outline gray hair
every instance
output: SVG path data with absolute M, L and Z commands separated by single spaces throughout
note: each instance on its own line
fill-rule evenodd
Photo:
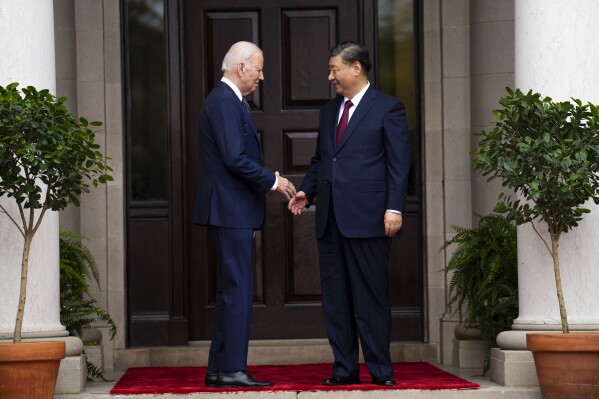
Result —
M 251 57 L 256 53 L 262 54 L 262 50 L 258 46 L 253 43 L 244 41 L 240 41 L 232 45 L 226 54 L 223 60 L 222 67 L 221 67 L 223 72 L 229 72 L 233 70 L 237 64 L 242 63 L 247 64 Z

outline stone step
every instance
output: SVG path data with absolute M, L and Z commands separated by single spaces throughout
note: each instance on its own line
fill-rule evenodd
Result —
M 328 363 L 333 362 L 332 353 L 328 341 L 324 339 L 305 339 L 303 340 L 260 340 L 250 341 L 248 357 L 248 364 L 254 365 L 277 364 L 295 364 Z M 188 346 L 180 347 L 153 347 L 120 349 L 115 351 L 115 370 L 123 370 L 130 367 L 167 366 L 206 366 L 210 341 L 191 341 Z M 423 361 L 431 363 L 438 362 L 438 349 L 436 344 L 413 342 L 391 342 L 391 357 L 393 362 L 410 361 Z

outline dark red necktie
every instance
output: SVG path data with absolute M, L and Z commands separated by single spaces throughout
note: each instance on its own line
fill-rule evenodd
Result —
M 337 128 L 336 139 L 336 143 L 338 146 L 340 142 L 344 132 L 347 126 L 349 117 L 349 110 L 353 105 L 354 104 L 350 101 L 352 100 L 347 100 L 344 105 L 344 109 L 340 120 Z

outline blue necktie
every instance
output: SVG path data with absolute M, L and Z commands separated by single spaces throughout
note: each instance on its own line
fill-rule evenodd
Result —
M 249 104 L 248 103 L 245 99 L 246 98 L 242 98 L 242 102 L 246 109 L 249 115 L 251 115 L 250 108 Z

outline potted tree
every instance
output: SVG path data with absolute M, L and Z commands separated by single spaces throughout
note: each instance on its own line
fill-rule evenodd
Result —
M 569 334 L 568 318 L 562 288 L 558 248 L 560 237 L 578 225 L 584 214 L 591 211 L 584 205 L 590 200 L 599 205 L 599 111 L 598 106 L 575 99 L 570 102 L 553 102 L 551 98 L 530 91 L 526 94 L 518 89 L 512 90 L 507 88 L 508 94 L 500 99 L 500 104 L 503 108 L 493 112 L 497 120 L 493 129 L 488 132 L 482 131 L 479 147 L 474 150 L 473 166 L 491 179 L 500 178 L 505 186 L 513 190 L 517 196 L 500 194 L 496 212 L 508 214 L 518 224 L 531 223 L 535 231 L 543 242 L 552 259 L 562 330 L 563 334 L 527 334 L 527 348 L 533 352 L 537 374 L 543 397 L 575 398 L 592 397 L 599 395 L 599 334 Z M 549 241 L 536 229 L 535 222 L 547 226 Z M 573 373 L 572 365 L 584 365 L 592 368 L 586 371 L 579 369 Z M 564 359 L 559 356 L 577 357 Z
M 0 344 L 0 398 L 25 397 L 52 398 L 60 360 L 65 354 L 64 342 L 27 343 L 21 342 L 23 317 L 25 312 L 30 246 L 47 212 L 61 210 L 69 204 L 79 205 L 78 195 L 89 190 L 90 185 L 95 186 L 113 179 L 108 173 L 112 169 L 106 164 L 107 159 L 99 150 L 100 146 L 93 141 L 95 135 L 89 126 L 100 126 L 99 122 L 89 122 L 82 118 L 76 119 L 65 107 L 65 98 L 56 98 L 47 90 L 38 90 L 30 86 L 18 91 L 18 83 L 12 83 L 4 87 L 0 86 L 0 199 L 5 196 L 14 199 L 19 214 L 11 214 L 0 203 L 0 210 L 19 231 L 23 238 L 19 302 L 15 322 L 13 343 Z M 21 382 L 11 379 L 31 375 L 30 379 Z

